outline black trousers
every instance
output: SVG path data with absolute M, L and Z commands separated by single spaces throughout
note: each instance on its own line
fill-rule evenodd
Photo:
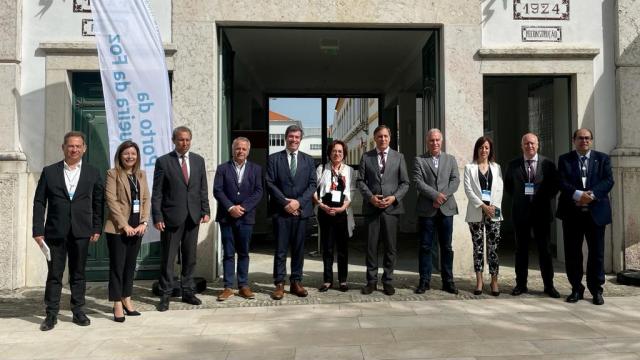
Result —
M 587 244 L 588 251 L 587 268 L 587 287 L 592 294 L 598 293 L 602 293 L 602 286 L 605 282 L 604 263 L 604 242 L 605 226 L 595 224 L 589 212 L 581 212 L 580 214 L 570 219 L 563 220 L 563 233 L 564 239 L 566 272 L 573 291 L 581 292 L 585 290 L 582 284 L 582 278 L 584 274 L 583 267 L 583 258 L 582 245 L 585 239 Z
M 550 223 L 545 220 L 530 219 L 528 222 L 514 224 L 516 241 L 515 267 L 516 277 L 516 284 L 522 287 L 526 287 L 527 285 L 529 254 L 529 243 L 534 242 L 537 246 L 541 275 L 545 288 L 553 287 L 553 280 L 554 274 L 551 251 L 550 250 Z
M 286 276 L 286 261 L 289 248 L 291 248 L 291 256 L 290 265 L 291 269 L 290 282 L 302 281 L 304 258 L 304 242 L 306 235 L 306 230 L 307 218 L 301 218 L 298 216 L 287 216 L 275 215 L 273 219 L 276 242 L 276 246 L 274 260 L 273 276 L 275 284 L 283 283 Z
M 51 261 L 48 262 L 48 271 L 44 299 L 47 314 L 57 315 L 59 311 L 63 277 L 68 253 L 69 275 L 69 281 L 71 292 L 71 310 L 75 313 L 82 310 L 82 308 L 85 304 L 85 293 L 86 289 L 85 270 L 89 242 L 89 238 L 75 238 L 72 234 L 68 234 L 66 238 L 60 239 L 55 239 L 45 238 L 45 242 L 49 246 L 51 253 Z
M 137 236 L 129 237 L 125 235 L 106 233 L 109 256 L 109 301 L 119 301 L 124 298 L 132 296 L 133 282 L 136 266 L 136 262 L 141 243 L 141 237 Z
M 174 268 L 175 260 L 179 249 L 181 253 L 181 286 L 183 294 L 192 294 L 195 290 L 195 284 L 193 278 L 196 262 L 197 238 L 198 236 L 199 224 L 195 224 L 188 216 L 184 223 L 177 227 L 166 227 L 161 234 L 161 263 L 159 285 L 160 290 L 167 296 L 171 294 L 173 288 Z
M 384 270 L 382 278 L 382 283 L 391 283 L 393 279 L 393 275 L 397 254 L 396 245 L 397 241 L 396 236 L 398 220 L 398 216 L 388 214 L 384 212 L 372 216 L 370 215 L 365 217 L 365 222 L 367 225 L 367 249 L 366 262 L 367 270 L 366 279 L 368 283 L 376 283 L 378 272 L 378 247 L 380 241 L 384 245 L 383 268 Z
M 318 218 L 322 248 L 324 269 L 323 274 L 323 279 L 325 283 L 333 283 L 334 248 L 337 248 L 338 275 L 338 279 L 341 284 L 347 282 L 348 268 L 348 242 L 349 238 L 347 214 L 344 212 L 335 216 L 331 216 L 319 209 L 318 212 Z

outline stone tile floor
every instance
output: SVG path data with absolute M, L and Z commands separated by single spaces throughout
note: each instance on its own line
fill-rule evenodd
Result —
M 398 270 L 396 278 L 397 294 L 388 298 L 379 291 L 370 296 L 360 295 L 359 288 L 363 285 L 364 267 L 350 265 L 351 291 L 344 293 L 334 290 L 321 294 L 314 289 L 321 284 L 321 260 L 309 257 L 305 264 L 305 281 L 310 293 L 307 298 L 295 298 L 288 295 L 279 303 L 268 298 L 273 286 L 269 272 L 271 257 L 267 254 L 252 254 L 252 287 L 257 293 L 256 300 L 246 300 L 236 297 L 221 303 L 215 298 L 221 289 L 220 281 L 214 281 L 200 297 L 204 303 L 197 307 L 172 301 L 170 311 L 163 313 L 154 310 L 158 299 L 151 294 L 151 281 L 136 281 L 134 299 L 143 316 L 128 318 L 123 324 L 112 322 L 111 305 L 106 299 L 106 283 L 88 284 L 87 309 L 93 324 L 85 328 L 73 325 L 68 307 L 69 293 L 65 287 L 59 323 L 53 331 L 42 332 L 37 329 L 43 317 L 42 287 L 0 292 L 0 359 L 188 359 L 528 359 L 640 359 L 640 288 L 619 285 L 611 275 L 605 287 L 605 306 L 593 306 L 588 299 L 573 305 L 544 296 L 539 272 L 531 268 L 529 282 L 530 293 L 515 298 L 508 294 L 514 282 L 513 269 L 508 260 L 501 268 L 500 284 L 504 293 L 496 298 L 487 295 L 473 296 L 473 276 L 457 278 L 460 294 L 456 296 L 439 291 L 439 277 L 434 275 L 433 289 L 422 296 L 413 294 L 418 274 L 407 270 Z M 559 264 L 556 278 L 556 286 L 563 295 L 569 294 L 569 286 Z M 399 268 L 411 269 L 411 264 Z

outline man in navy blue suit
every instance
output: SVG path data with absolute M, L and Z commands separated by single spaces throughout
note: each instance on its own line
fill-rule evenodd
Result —
M 603 305 L 602 286 L 605 282 L 604 267 L 604 237 L 606 225 L 610 223 L 612 218 L 610 202 L 608 195 L 614 184 L 610 160 L 606 154 L 590 149 L 593 138 L 592 130 L 586 129 L 577 129 L 573 135 L 573 142 L 576 150 L 560 156 L 558 165 L 561 192 L 556 216 L 562 220 L 565 251 L 565 261 L 567 276 L 572 288 L 571 294 L 565 300 L 570 303 L 574 303 L 583 298 L 585 288 L 582 284 L 583 270 L 582 244 L 586 237 L 588 250 L 587 273 L 587 286 L 593 297 L 592 302 L 596 305 Z
M 275 287 L 271 297 L 276 300 L 282 299 L 284 295 L 284 281 L 286 274 L 286 261 L 288 249 L 291 248 L 291 261 L 290 292 L 300 297 L 307 297 L 307 292 L 301 284 L 304 258 L 304 240 L 306 233 L 307 219 L 313 215 L 312 196 L 316 189 L 316 177 L 315 164 L 311 156 L 298 150 L 303 134 L 302 128 L 296 125 L 290 125 L 285 132 L 286 149 L 282 151 L 269 156 L 266 181 L 270 199 L 270 209 L 273 215 L 273 222 L 276 240 L 276 248 L 274 260 L 274 270 L 273 274 Z
M 237 276 L 238 294 L 245 299 L 251 299 L 256 298 L 248 284 L 249 252 L 249 246 L 255 221 L 256 208 L 263 195 L 262 168 L 258 165 L 247 160 L 250 150 L 250 140 L 244 137 L 237 137 L 232 144 L 232 153 L 233 159 L 218 166 L 215 176 L 213 193 L 218 205 L 216 220 L 220 226 L 223 249 L 223 269 L 224 291 L 217 297 L 218 302 L 226 300 L 234 295 L 232 288 L 235 280 L 235 256 L 237 252 Z

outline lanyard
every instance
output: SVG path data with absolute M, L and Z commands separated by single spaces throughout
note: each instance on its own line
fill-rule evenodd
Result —
M 136 178 L 132 175 L 127 175 L 127 177 L 129 181 L 133 187 L 135 192 L 135 200 L 139 199 L 138 183 Z

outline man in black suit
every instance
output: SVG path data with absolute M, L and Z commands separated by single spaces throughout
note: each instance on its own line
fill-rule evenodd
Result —
M 103 193 L 104 187 L 98 169 L 81 161 L 86 149 L 84 133 L 72 131 L 66 134 L 62 146 L 64 160 L 44 167 L 35 192 L 33 210 L 33 237 L 40 247 L 49 246 L 51 259 L 48 263 L 48 272 L 45 291 L 46 317 L 40 327 L 42 331 L 52 330 L 56 324 L 62 287 L 62 280 L 68 253 L 69 273 L 69 282 L 71 290 L 71 308 L 73 315 L 73 322 L 81 326 L 90 326 L 90 320 L 82 310 L 85 303 L 85 268 L 89 243 L 98 241 L 101 233 L 103 222 Z
M 535 242 L 538 248 L 540 269 L 544 285 L 544 292 L 553 298 L 559 298 L 560 294 L 555 288 L 553 282 L 554 273 L 550 248 L 550 225 L 553 219 L 552 204 L 558 191 L 556 166 L 552 160 L 538 154 L 539 143 L 537 135 L 528 133 L 522 136 L 521 144 L 523 155 L 511 161 L 508 166 L 504 180 L 505 191 L 512 196 L 512 205 L 511 212 L 513 225 L 515 230 L 516 248 L 515 268 L 516 274 L 516 284 L 511 294 L 517 296 L 527 292 L 529 242 Z
M 204 159 L 199 155 L 190 151 L 192 135 L 190 128 L 180 126 L 173 130 L 172 138 L 175 150 L 158 158 L 155 163 L 152 199 L 152 213 L 154 225 L 161 233 L 161 264 L 159 286 L 163 293 L 158 306 L 159 311 L 168 311 L 170 298 L 173 288 L 174 266 L 175 259 L 179 249 L 181 253 L 181 274 L 182 302 L 194 305 L 200 305 L 201 301 L 195 295 L 195 286 L 193 278 L 196 262 L 196 254 L 198 233 L 200 224 L 209 222 L 210 213 L 207 189 L 207 179 Z
M 573 135 L 573 143 L 576 150 L 560 156 L 558 165 L 560 180 L 560 196 L 556 216 L 562 220 L 565 251 L 565 264 L 568 279 L 572 287 L 572 291 L 565 301 L 574 303 L 583 298 L 585 288 L 582 284 L 583 270 L 583 260 L 582 245 L 585 237 L 588 249 L 587 272 L 587 287 L 593 296 L 592 301 L 595 305 L 603 305 L 602 286 L 605 282 L 604 265 L 604 237 L 606 225 L 611 223 L 612 218 L 609 194 L 614 184 L 610 160 L 607 154 L 590 149 L 593 138 L 591 130 L 583 128 L 575 131 Z
M 298 150 L 303 134 L 303 129 L 296 125 L 290 125 L 285 132 L 286 150 L 269 155 L 266 181 L 270 199 L 270 208 L 273 215 L 273 223 L 276 240 L 276 248 L 274 260 L 274 270 L 273 274 L 275 287 L 271 297 L 276 300 L 282 299 L 284 295 L 284 281 L 286 274 L 286 264 L 287 252 L 291 247 L 291 258 L 290 293 L 304 298 L 308 293 L 301 284 L 304 259 L 304 241 L 306 233 L 307 219 L 313 215 L 312 196 L 316 189 L 316 177 L 315 164 L 312 157 Z
M 384 271 L 382 276 L 383 290 L 386 295 L 391 296 L 396 292 L 392 284 L 394 267 L 396 262 L 396 235 L 399 216 L 404 213 L 402 199 L 408 191 L 410 182 L 404 157 L 402 154 L 390 148 L 390 129 L 384 125 L 380 125 L 374 131 L 374 140 L 376 144 L 376 148 L 364 153 L 361 158 L 358 171 L 357 184 L 363 199 L 363 211 L 367 228 L 367 250 L 366 261 L 367 271 L 366 275 L 367 285 L 361 290 L 362 294 L 368 295 L 377 289 L 378 265 L 378 245 L 381 240 L 385 249 L 383 264 Z

